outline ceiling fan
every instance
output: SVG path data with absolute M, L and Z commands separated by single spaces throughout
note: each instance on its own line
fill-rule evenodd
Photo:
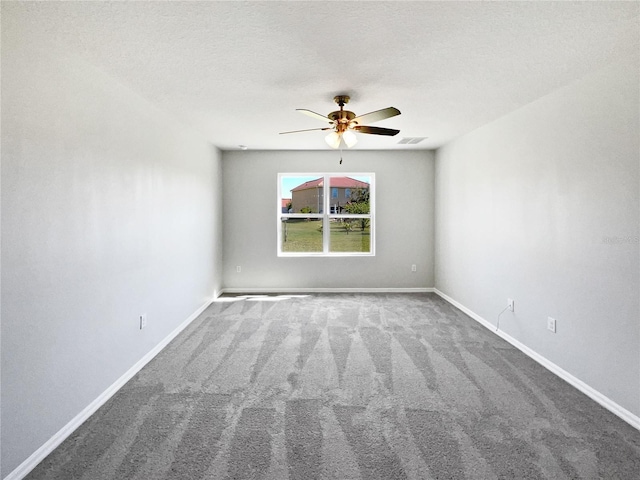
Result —
M 335 149 L 339 148 L 343 139 L 349 149 L 358 142 L 354 131 L 367 134 L 393 136 L 399 133 L 400 130 L 363 125 L 363 123 L 375 122 L 398 115 L 401 113 L 397 108 L 391 107 L 386 108 L 358 116 L 354 113 L 344 109 L 344 105 L 349 102 L 350 97 L 346 95 L 339 95 L 334 97 L 334 101 L 340 108 L 340 110 L 334 111 L 325 116 L 306 109 L 296 109 L 300 112 L 309 116 L 330 123 L 328 127 L 282 132 L 280 134 L 285 134 L 319 130 L 323 131 L 328 130 L 332 131 L 325 138 L 328 145 Z

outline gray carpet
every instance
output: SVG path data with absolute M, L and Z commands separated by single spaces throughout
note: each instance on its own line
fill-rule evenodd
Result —
M 433 294 L 320 294 L 302 298 L 262 301 L 240 297 L 228 302 L 216 302 L 29 475 L 28 479 L 271 479 L 275 480 L 348 479 L 637 479 L 640 468 L 640 433 Z

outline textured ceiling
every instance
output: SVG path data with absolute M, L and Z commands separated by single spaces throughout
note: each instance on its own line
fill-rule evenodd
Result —
M 333 95 L 346 93 L 352 97 L 348 108 L 358 115 L 392 105 L 403 113 L 374 125 L 402 130 L 395 138 L 359 134 L 356 149 L 414 149 L 435 148 L 582 77 L 638 48 L 639 2 L 291 2 L 66 2 L 2 3 L 3 31 L 18 32 L 62 49 L 89 62 L 204 135 L 220 149 L 237 149 L 241 143 L 252 149 L 327 149 L 322 131 L 278 136 L 280 131 L 322 127 L 323 123 L 294 111 L 299 107 L 326 114 L 334 110 Z M 418 145 L 397 145 L 403 137 L 429 137 Z

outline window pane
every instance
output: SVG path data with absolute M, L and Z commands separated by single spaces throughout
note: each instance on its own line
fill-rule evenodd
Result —
M 330 220 L 330 243 L 329 248 L 330 252 L 355 252 L 368 253 L 371 251 L 370 244 L 370 218 L 340 218 Z
M 370 213 L 370 190 L 371 176 L 343 177 L 331 177 L 330 179 L 331 192 L 330 213 L 335 214 L 366 214 Z
M 324 178 L 315 176 L 292 176 L 282 176 L 280 189 L 281 195 L 282 213 L 322 213 L 324 204 L 323 191 Z
M 321 219 L 309 219 L 287 218 L 281 220 L 282 228 L 281 237 L 282 241 L 281 252 L 323 252 L 323 236 L 322 227 L 323 223 Z

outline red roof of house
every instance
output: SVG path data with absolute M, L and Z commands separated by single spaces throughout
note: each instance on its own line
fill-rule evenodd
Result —
M 287 207 L 288 203 L 291 202 L 292 199 L 290 198 L 282 198 L 281 201 L 282 201 L 281 206 L 283 208 Z
M 369 188 L 369 183 L 358 180 L 348 177 L 330 177 L 330 187 L 347 188 Z M 324 176 L 315 180 L 309 181 L 302 184 L 292 189 L 291 191 L 298 191 L 313 188 L 320 187 L 324 186 L 323 185 Z

